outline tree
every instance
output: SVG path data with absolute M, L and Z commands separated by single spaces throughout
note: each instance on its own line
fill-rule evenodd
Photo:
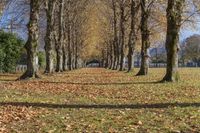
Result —
M 125 13 L 125 8 L 126 0 L 122 0 L 119 2 L 120 10 L 120 58 L 119 67 L 119 71 L 122 71 L 124 68 L 124 59 L 125 55 L 124 51 L 125 47 L 125 16 L 126 18 Z
M 53 32 L 54 26 L 54 17 L 56 2 L 55 0 L 47 0 L 46 7 L 47 24 L 46 35 L 45 40 L 45 44 L 46 60 L 46 64 L 45 73 L 50 74 L 54 72 L 54 61 L 53 57 L 54 51 L 54 36 L 53 38 L 54 30 Z
M 113 70 L 117 69 L 119 62 L 119 45 L 117 33 L 117 20 L 118 22 L 117 15 L 117 9 L 116 0 L 112 0 L 112 4 L 113 16 L 113 31 L 114 35 L 113 44 L 113 54 L 114 52 L 113 56 L 114 54 L 112 65 L 111 65 Z
M 150 36 L 149 23 L 149 19 L 151 12 L 152 6 L 154 2 L 154 0 L 146 1 L 148 0 L 142 0 L 140 1 L 141 7 L 141 27 L 140 25 L 141 33 L 141 39 L 142 43 L 141 52 L 141 64 L 139 72 L 138 71 L 137 76 L 142 75 L 146 75 L 148 74 L 149 64 L 149 55 L 148 51 L 150 47 Z
M 179 80 L 178 67 L 178 52 L 180 48 L 179 47 L 179 33 L 182 22 L 182 16 L 185 0 L 168 0 L 167 15 L 167 28 L 166 43 L 165 45 L 167 53 L 167 63 L 166 74 L 163 79 L 163 81 L 172 82 L 178 81 Z
M 185 55 L 184 55 L 188 61 L 189 60 L 193 61 L 198 64 L 199 64 L 200 67 L 200 35 L 194 35 L 186 39 L 184 43 L 185 47 L 184 51 Z
M 56 45 L 57 61 L 56 68 L 56 72 L 62 72 L 63 70 L 63 28 L 64 24 L 63 21 L 64 15 L 63 17 L 64 13 L 64 0 L 59 0 L 59 19 L 58 17 L 59 21 L 59 28 L 58 35 L 57 40 L 58 38 Z
M 137 16 L 139 9 L 139 1 L 133 0 L 131 0 L 131 29 L 129 34 L 128 47 L 128 56 L 127 54 L 128 60 L 128 72 L 131 71 L 131 70 L 133 66 L 134 58 L 133 56 L 135 48 L 137 37 L 136 39 L 137 35 L 136 31 L 137 29 Z
M 19 78 L 20 80 L 32 78 L 39 78 L 38 73 L 37 55 L 38 51 L 38 37 L 39 31 L 38 24 L 39 18 L 40 4 L 40 0 L 30 0 L 30 19 L 28 25 L 28 31 L 29 31 L 28 35 L 28 39 L 25 45 L 25 48 L 27 52 L 27 69 L 25 73 Z

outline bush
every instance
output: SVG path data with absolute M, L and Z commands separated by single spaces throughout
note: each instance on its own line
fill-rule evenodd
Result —
M 0 70 L 4 72 L 14 72 L 18 61 L 20 56 L 22 52 L 24 43 L 22 39 L 18 38 L 15 34 L 3 32 L 4 31 L 0 31 Z
M 44 69 L 46 65 L 46 61 L 45 52 L 41 51 L 39 52 L 38 53 L 38 64 L 40 69 Z

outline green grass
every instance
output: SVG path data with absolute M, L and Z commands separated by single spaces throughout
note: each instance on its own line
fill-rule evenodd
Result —
M 148 132 L 152 133 L 163 132 L 186 132 L 200 132 L 200 69 L 188 68 L 180 69 L 181 82 L 175 83 L 155 83 L 160 80 L 161 80 L 164 75 L 164 69 L 150 69 L 150 72 L 148 76 L 135 77 L 137 70 L 131 73 L 118 72 L 104 69 L 82 69 L 52 76 L 42 76 L 43 78 L 39 80 L 29 81 L 13 81 L 20 75 L 2 74 L 0 77 L 0 100 L 1 104 L 0 109 L 0 132 L 25 132 L 29 133 L 34 132 L 116 132 L 137 132 L 141 133 Z M 76 105 L 83 105 L 89 108 L 75 106 Z M 94 105 L 98 108 L 93 108 L 89 105 Z M 60 107 L 64 104 L 63 108 Z

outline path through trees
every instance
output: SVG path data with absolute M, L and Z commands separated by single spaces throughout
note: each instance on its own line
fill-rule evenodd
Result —
M 166 40 L 166 50 L 167 62 L 166 74 L 162 81 L 174 82 L 179 80 L 178 67 L 179 35 L 181 28 L 186 21 L 195 20 L 194 17 L 198 11 L 197 0 L 192 2 L 185 0 L 170 0 L 166 1 L 160 0 L 156 1 L 152 0 L 93 0 L 54 0 L 56 1 L 48 0 L 44 1 L 38 0 L 30 0 L 28 3 L 22 0 L 21 6 L 29 5 L 30 10 L 29 14 L 30 18 L 28 26 L 28 40 L 25 46 L 27 53 L 27 71 L 19 79 L 37 78 L 37 58 L 38 50 L 40 45 L 41 39 L 46 43 L 44 48 L 46 55 L 46 68 L 44 72 L 46 74 L 52 74 L 56 72 L 70 71 L 78 68 L 84 66 L 87 61 L 93 59 L 101 60 L 102 66 L 109 69 L 123 71 L 125 70 L 129 72 L 133 69 L 136 51 L 140 51 L 140 69 L 136 76 L 148 75 L 150 56 L 150 52 L 151 46 L 162 40 Z M 41 24 L 46 25 L 42 28 L 46 31 L 41 33 Z M 124 66 L 127 62 L 128 68 Z M 42 39 L 42 34 L 46 35 Z M 190 12 L 192 13 L 184 14 L 186 12 Z

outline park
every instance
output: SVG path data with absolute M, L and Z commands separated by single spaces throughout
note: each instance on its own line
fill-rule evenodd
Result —
M 2 0 L 0 3 L 0 133 L 79 133 L 77 132 L 111 133 L 200 133 L 200 128 L 200 22 L 199 24 L 200 3 L 198 0 L 104 0 Z

